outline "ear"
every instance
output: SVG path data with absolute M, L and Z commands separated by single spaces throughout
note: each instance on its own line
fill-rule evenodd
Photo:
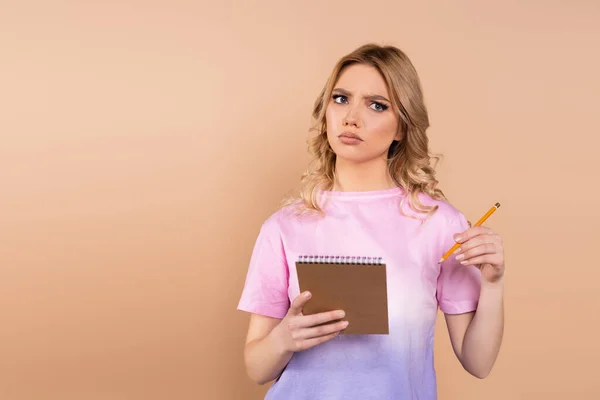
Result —
M 395 141 L 401 141 L 403 137 L 403 134 L 402 129 L 400 126 L 394 138 Z
M 404 135 L 403 134 L 405 130 L 405 126 L 403 122 L 401 121 L 398 122 L 398 127 L 397 132 L 394 138 L 394 140 L 398 141 L 402 141 Z

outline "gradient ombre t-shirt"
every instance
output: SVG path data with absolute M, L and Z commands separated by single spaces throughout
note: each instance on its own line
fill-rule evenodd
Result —
M 412 215 L 422 219 L 424 214 L 418 214 L 411 210 L 406 198 L 400 211 L 400 204 L 407 194 L 400 188 L 386 190 L 363 192 L 323 192 L 325 216 L 309 215 L 299 216 L 284 208 L 271 215 L 262 226 L 253 251 L 238 309 L 275 318 L 284 318 L 292 300 L 300 293 L 295 267 L 296 260 L 303 255 L 341 255 L 365 257 L 383 257 L 387 266 L 389 335 L 339 335 L 330 341 L 294 354 L 285 369 L 269 390 L 265 399 L 305 399 L 309 400 L 358 399 L 430 400 L 437 399 L 437 386 L 434 365 L 434 327 L 438 308 L 447 314 L 466 313 L 477 309 L 482 275 L 476 267 L 460 265 L 453 255 L 440 265 L 438 260 L 454 244 L 453 235 L 469 228 L 465 217 L 451 205 L 422 194 L 419 198 L 423 204 L 440 206 L 425 222 L 402 214 Z

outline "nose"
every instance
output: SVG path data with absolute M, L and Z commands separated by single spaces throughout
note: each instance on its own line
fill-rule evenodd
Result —
M 342 122 L 344 126 L 354 125 L 357 129 L 358 128 L 360 127 L 358 111 L 356 107 L 348 107 L 348 111 L 346 115 L 344 117 Z

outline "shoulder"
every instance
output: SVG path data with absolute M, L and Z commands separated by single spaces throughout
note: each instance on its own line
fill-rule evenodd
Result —
M 271 231 L 269 232 L 277 231 L 279 232 L 284 231 L 293 226 L 305 223 L 319 217 L 309 213 L 304 213 L 300 202 L 294 202 L 294 203 L 282 206 L 267 217 L 263 223 L 262 230 Z
M 429 217 L 434 221 L 448 225 L 459 223 L 466 221 L 464 214 L 453 204 L 446 200 L 440 200 L 432 198 L 431 196 L 425 193 L 419 193 L 419 200 L 423 205 L 430 206 L 436 206 L 437 208 L 435 212 Z
M 435 199 L 426 194 L 420 194 L 419 199 L 424 205 L 431 206 L 438 206 L 433 214 L 427 217 L 422 226 L 425 232 L 429 232 L 432 243 L 436 243 L 439 247 L 441 251 L 450 247 L 454 244 L 453 235 L 464 231 L 469 228 L 469 223 L 464 214 L 454 205 L 448 201 Z

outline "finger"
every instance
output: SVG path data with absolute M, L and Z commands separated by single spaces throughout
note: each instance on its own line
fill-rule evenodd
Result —
M 328 341 L 339 335 L 340 331 L 336 332 L 328 335 L 322 336 L 316 338 L 308 339 L 301 341 L 297 346 L 297 347 L 299 351 L 306 350 L 320 344 Z
M 476 236 L 487 234 L 492 234 L 495 232 L 488 227 L 482 226 L 473 226 L 460 233 L 458 233 L 453 236 L 455 241 L 459 243 L 462 243 Z
M 456 256 L 456 260 L 459 261 L 468 260 L 474 257 L 483 255 L 488 254 L 492 254 L 496 253 L 496 245 L 493 243 L 484 243 L 470 249 L 464 251 Z
M 342 310 L 334 310 L 336 311 L 331 311 L 309 315 L 299 317 L 297 323 L 297 327 L 304 328 L 312 327 L 326 323 L 343 318 L 345 316 L 345 312 Z
M 340 322 L 331 323 L 323 325 L 302 329 L 297 331 L 293 335 L 294 340 L 302 340 L 315 338 L 329 335 L 333 333 L 338 332 L 344 329 L 348 326 L 348 321 L 338 321 Z
M 485 244 L 492 243 L 500 243 L 500 242 L 496 235 L 481 235 L 472 238 L 462 243 L 456 252 L 457 255 L 465 252 L 469 250 Z
M 467 259 L 465 259 L 459 262 L 463 265 L 474 265 L 489 264 L 497 266 L 503 264 L 503 258 L 502 254 L 495 253 L 493 254 L 487 254 Z
M 310 299 L 312 294 L 308 291 L 306 291 L 295 298 L 290 307 L 289 313 L 293 315 L 300 315 L 302 312 L 303 307 Z

